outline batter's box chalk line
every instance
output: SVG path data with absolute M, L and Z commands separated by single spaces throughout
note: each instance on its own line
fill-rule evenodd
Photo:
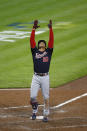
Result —
M 62 103 L 52 107 L 49 108 L 51 109 L 56 109 L 64 106 L 65 105 L 75 101 L 84 97 L 87 96 L 87 93 L 85 93 L 81 95 L 66 101 Z M 24 105 L 26 106 L 22 106 L 8 107 L 0 108 L 2 110 L 14 109 L 25 108 L 30 108 L 32 106 L 30 105 Z M 37 119 L 42 119 L 44 117 L 42 116 L 37 116 Z M 38 105 L 41 106 L 45 106 L 43 105 Z

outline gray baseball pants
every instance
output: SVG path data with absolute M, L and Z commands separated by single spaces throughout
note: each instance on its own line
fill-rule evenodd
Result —
M 36 99 L 38 94 L 39 89 L 41 88 L 42 93 L 44 100 L 44 106 L 43 115 L 47 115 L 45 116 L 49 115 L 49 75 L 43 76 L 35 75 L 34 73 L 32 80 L 30 93 L 30 97 L 33 99 Z M 33 110 L 33 113 L 37 113 L 37 110 Z

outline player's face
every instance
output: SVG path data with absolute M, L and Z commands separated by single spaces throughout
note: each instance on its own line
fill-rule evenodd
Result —
M 45 47 L 46 49 L 44 42 L 41 42 L 39 45 L 39 51 L 43 52 L 44 50 L 45 52 Z

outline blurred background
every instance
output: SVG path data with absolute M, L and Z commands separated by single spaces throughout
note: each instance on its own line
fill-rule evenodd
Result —
M 32 31 L 33 22 L 36 18 L 39 22 L 40 28 L 36 30 L 36 43 L 41 39 L 46 40 L 47 44 L 48 43 L 49 37 L 49 31 L 47 26 L 51 18 L 53 22 L 54 40 L 54 50 L 51 63 L 50 70 L 50 87 L 57 87 L 71 81 L 87 75 L 87 1 L 85 0 L 51 0 L 43 0 L 45 1 L 39 0 L 5 0 L 0 0 L 0 88 L 5 88 L 26 87 L 30 87 L 31 82 L 33 74 L 33 64 L 31 52 L 30 48 L 30 44 L 29 40 L 31 31 Z

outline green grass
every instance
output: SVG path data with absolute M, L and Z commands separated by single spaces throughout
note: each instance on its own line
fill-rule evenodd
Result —
M 23 23 L 27 23 L 31 22 L 36 19 L 40 21 L 45 21 L 46 23 L 41 23 L 40 22 L 41 28 L 46 28 L 48 20 L 51 19 L 53 20 L 54 37 L 55 39 L 54 46 L 54 50 L 51 63 L 50 70 L 50 86 L 52 87 L 56 87 L 63 84 L 87 75 L 87 16 L 87 1 L 85 0 L 78 0 L 80 1 L 72 0 L 74 1 L 68 0 L 43 0 L 45 1 L 37 0 L 10 0 L 12 1 L 4 0 L 0 0 L 0 32 L 6 30 L 19 30 L 12 27 L 9 27 L 6 25 L 11 24 L 17 22 Z M 31 82 L 33 73 L 33 65 L 31 51 L 30 52 L 29 38 L 26 38 L 22 40 L 18 39 L 13 43 L 0 41 L 0 88 L 17 87 L 30 87 Z M 37 43 L 39 39 L 45 39 L 47 42 L 49 37 L 49 33 L 47 30 L 46 32 L 42 34 L 36 35 L 36 41 Z M 70 24 L 64 25 L 56 25 L 57 22 L 70 22 Z M 28 26 L 27 30 L 31 31 L 32 27 L 32 24 L 28 24 Z

